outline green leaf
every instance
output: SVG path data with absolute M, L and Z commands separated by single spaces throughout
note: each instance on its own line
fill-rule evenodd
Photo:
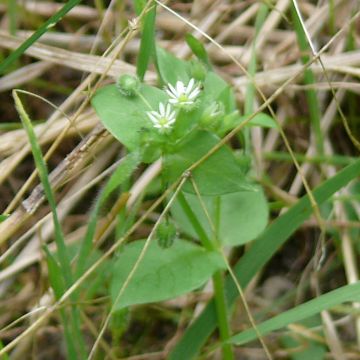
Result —
M 0 222 L 2 222 L 6 220 L 10 215 L 8 214 L 0 214 Z
M 146 0 L 134 0 L 134 6 L 136 15 L 139 16 L 141 13 L 146 4 Z
M 265 113 L 260 113 L 256 115 L 247 123 L 246 127 L 247 126 L 258 126 L 266 128 L 278 128 L 278 126 L 274 119 L 267 114 Z M 239 125 L 249 118 L 250 117 L 246 115 L 240 116 L 237 114 L 233 114 L 228 117 L 225 121 L 223 126 L 221 130 L 224 132 L 230 131 L 231 130 Z
M 218 222 L 218 237 L 222 244 L 234 246 L 243 244 L 256 238 L 265 229 L 268 219 L 268 206 L 262 190 L 260 188 L 253 192 L 240 192 L 223 195 L 219 197 L 215 197 L 203 196 L 201 199 L 214 225 Z M 184 194 L 186 199 L 201 225 L 206 231 L 209 238 L 213 238 L 212 230 L 207 217 L 197 196 L 192 194 Z M 172 205 L 172 213 L 176 221 L 181 228 L 183 232 L 193 237 L 197 237 L 188 219 L 177 200 Z
M 203 44 L 196 38 L 190 33 L 185 34 L 185 39 L 188 45 L 196 57 L 210 70 L 212 67 L 206 50 Z
M 220 76 L 213 72 L 208 72 L 203 84 L 203 91 L 205 99 L 216 100 L 220 97 L 223 91 L 227 88 L 229 88 L 229 84 L 220 77 Z
M 236 101 L 235 96 L 233 90 L 230 86 L 225 87 L 220 93 L 217 98 L 218 101 L 224 105 L 225 113 L 231 113 L 235 111 L 236 111 Z
M 178 80 L 184 82 L 186 85 L 190 79 L 189 75 L 190 71 L 190 66 L 188 62 L 179 59 L 167 51 L 157 46 L 157 54 L 158 68 L 159 74 L 161 78 L 164 83 L 169 83 L 175 85 Z
M 327 310 L 337 305 L 347 302 L 360 301 L 360 282 L 353 284 L 344 286 L 320 296 L 305 303 L 295 307 L 257 325 L 258 330 L 263 336 L 271 332 L 282 328 L 292 323 L 298 322 L 319 313 L 324 310 Z M 257 334 L 253 329 L 249 329 L 238 334 L 232 337 L 229 341 L 236 344 L 243 344 L 257 338 Z
M 49 279 L 49 281 L 54 292 L 56 299 L 60 299 L 63 294 L 64 293 L 66 288 L 64 282 L 64 280 L 62 276 L 62 272 L 61 268 L 56 259 L 55 256 L 58 257 L 58 253 L 54 256 L 49 250 L 47 246 L 43 247 L 45 254 L 46 252 L 46 259 L 48 267 Z
M 92 100 L 92 104 L 106 129 L 117 139 L 126 146 L 129 150 L 133 150 L 141 145 L 141 135 L 144 128 L 151 127 L 151 123 L 146 114 L 146 111 L 153 110 L 158 110 L 158 103 L 167 101 L 167 96 L 162 90 L 143 84 L 139 90 L 141 96 L 135 96 L 131 97 L 122 95 L 115 85 L 106 86 L 96 92 Z M 142 97 L 148 102 L 151 108 L 146 104 Z
M 156 4 L 157 3 L 153 2 L 152 8 L 148 11 L 144 17 L 144 19 L 141 36 L 141 40 L 139 52 L 137 59 L 137 74 L 140 80 L 143 81 L 144 77 L 152 56 L 154 55 L 155 49 L 155 30 L 156 8 Z
M 162 249 L 156 242 L 152 242 L 149 246 L 144 257 L 136 271 L 132 279 L 117 304 L 114 304 L 116 311 L 130 305 L 147 303 L 161 301 L 176 297 L 198 288 L 204 284 L 212 275 L 216 271 L 220 269 L 225 268 L 225 264 L 220 254 L 213 252 L 208 252 L 201 247 L 186 241 L 177 239 L 169 249 Z M 121 288 L 128 276 L 139 256 L 144 246 L 145 240 L 140 240 L 127 245 L 120 254 L 119 258 L 114 267 L 111 289 L 111 296 L 114 303 Z
M 202 195 L 219 195 L 233 192 L 254 190 L 254 187 L 247 182 L 239 164 L 230 149 L 226 146 L 223 146 L 192 171 L 192 176 Z M 203 156 L 217 144 L 220 140 L 214 135 L 204 131 L 198 131 L 187 137 L 185 141 L 179 146 L 176 152 L 166 155 L 164 161 L 164 169 L 165 175 L 170 183 L 174 182 L 189 167 Z M 187 180 L 183 188 L 184 191 L 194 193 L 193 185 Z
M 278 126 L 274 119 L 272 117 L 265 113 L 260 113 L 256 115 L 255 116 L 249 123 L 250 126 L 259 126 L 267 128 L 278 128 Z M 243 122 L 246 118 L 245 116 L 241 116 Z
M 236 109 L 236 101 L 235 96 L 233 90 L 226 81 L 221 78 L 220 76 L 213 72 L 208 72 L 204 81 L 203 86 L 203 94 L 204 102 L 209 106 L 215 102 L 217 102 L 223 105 L 226 114 L 233 113 Z
M 304 221 L 310 217 L 313 211 L 311 203 L 306 195 L 284 214 L 271 223 L 252 245 L 250 249 L 240 260 L 234 268 L 237 278 L 244 289 L 251 280 L 266 264 L 291 235 L 302 225 Z M 215 329 L 217 324 L 216 309 L 214 301 L 211 301 L 201 315 L 197 317 L 186 331 L 183 337 L 178 343 L 169 356 L 170 360 L 194 359 L 197 354 Z M 315 198 L 319 205 L 323 204 L 327 200 L 335 193 L 355 178 L 360 175 L 360 159 L 358 161 L 348 166 L 331 178 L 326 181 L 313 191 Z M 228 276 L 226 286 L 226 290 L 229 307 L 233 305 L 238 296 L 238 292 L 232 280 Z

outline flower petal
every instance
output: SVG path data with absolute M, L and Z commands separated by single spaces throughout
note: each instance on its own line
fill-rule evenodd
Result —
M 185 93 L 188 94 L 190 93 L 193 87 L 195 82 L 193 78 L 191 78 L 186 88 L 186 89 Z
M 171 112 L 171 106 L 168 102 L 165 109 L 165 115 L 168 119 Z
M 188 93 L 188 98 L 192 99 L 196 98 L 199 94 L 200 92 L 200 88 L 195 88 L 189 95 Z
M 159 114 L 163 117 L 165 117 L 165 107 L 163 103 L 161 102 L 160 101 L 159 108 Z
M 151 112 L 147 112 L 147 114 L 150 119 L 153 123 L 153 124 L 157 124 L 159 119 L 153 114 Z
M 175 122 L 176 115 L 175 111 L 172 111 L 170 115 L 169 116 L 170 119 L 174 119 Z
M 166 89 L 166 93 L 170 96 L 168 97 L 175 98 L 176 98 L 176 96 L 173 92 L 172 93 L 170 89 Z
M 175 96 L 176 96 L 177 92 L 175 88 L 176 87 L 173 87 L 169 82 L 168 84 L 168 88 L 170 92 L 171 93 Z
M 177 97 L 178 97 L 184 93 L 186 89 L 185 88 L 184 83 L 181 81 L 177 81 L 176 86 L 176 93 Z

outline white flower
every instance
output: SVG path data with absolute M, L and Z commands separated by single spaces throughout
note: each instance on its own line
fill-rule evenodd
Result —
M 183 82 L 177 81 L 175 89 L 171 84 L 168 84 L 166 91 L 170 98 L 169 103 L 179 106 L 186 106 L 194 104 L 195 101 L 200 92 L 200 88 L 199 84 L 195 84 L 195 80 L 192 78 L 186 87 Z
M 166 108 L 163 103 L 159 103 L 159 111 L 148 111 L 147 114 L 153 124 L 154 127 L 159 129 L 160 132 L 165 132 L 168 128 L 169 130 L 174 122 L 175 122 L 176 118 L 175 111 L 173 111 L 171 105 L 167 103 Z

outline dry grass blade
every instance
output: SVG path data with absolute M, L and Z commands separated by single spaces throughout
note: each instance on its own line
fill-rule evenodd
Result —
M 72 68 L 79 71 L 102 75 L 106 72 L 109 76 L 116 77 L 122 73 L 128 73 L 132 74 L 135 73 L 135 67 L 120 60 L 113 60 L 109 58 L 94 55 L 90 55 L 74 52 L 47 45 L 37 44 L 28 49 L 25 54 L 27 54 L 41 60 Z M 3 32 L 0 32 L 0 46 L 9 49 L 16 49 L 23 40 L 12 37 Z M 154 81 L 154 76 L 150 72 L 146 81 Z

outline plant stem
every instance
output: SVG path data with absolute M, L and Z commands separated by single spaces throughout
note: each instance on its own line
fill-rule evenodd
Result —
M 231 332 L 228 320 L 228 315 L 227 306 L 224 288 L 224 282 L 223 275 L 221 271 L 217 271 L 213 276 L 213 280 L 215 296 L 215 303 L 216 307 L 219 330 L 221 339 L 224 343 L 222 346 L 222 354 L 224 360 L 233 360 L 234 358 L 232 349 L 232 345 L 224 342 L 229 339 L 231 335 Z
M 222 350 L 223 360 L 233 360 L 234 358 L 232 350 L 232 345 L 224 343 L 229 339 L 231 333 L 228 321 L 228 314 L 224 288 L 223 275 L 221 271 L 217 271 L 212 278 L 214 286 L 215 299 L 218 323 L 221 340 L 223 341 Z M 187 201 L 183 193 L 179 191 L 178 198 L 179 203 L 203 245 L 208 251 L 216 251 L 216 247 L 215 242 L 211 241 L 206 232 L 198 220 Z M 220 201 L 218 198 L 216 203 L 220 205 Z
M 183 210 L 194 229 L 200 240 L 205 249 L 209 251 L 214 251 L 215 247 L 198 220 L 195 214 L 192 210 L 185 197 L 183 194 L 183 192 L 179 192 L 178 196 L 178 200 Z

